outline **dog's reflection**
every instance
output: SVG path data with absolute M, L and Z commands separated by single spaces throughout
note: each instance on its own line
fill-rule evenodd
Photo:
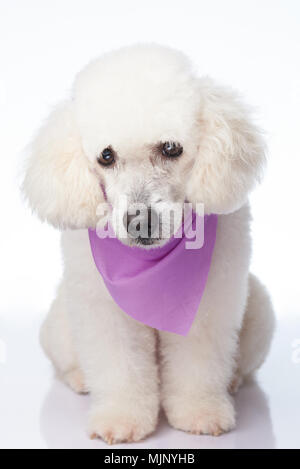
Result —
M 272 423 L 271 412 L 270 410 L 267 396 L 257 382 L 253 381 L 241 388 L 241 389 L 235 397 L 237 416 L 237 427 L 234 433 L 235 437 L 235 448 L 249 449 L 254 448 L 258 449 L 262 448 L 269 449 L 276 449 L 276 441 Z
M 156 433 L 141 443 L 116 446 L 112 448 L 178 448 L 182 449 L 187 448 L 199 449 L 206 448 L 266 448 L 271 449 L 277 447 L 273 431 L 271 416 L 267 397 L 257 382 L 251 382 L 244 386 L 235 397 L 237 416 L 237 426 L 236 430 L 220 437 L 196 436 L 177 431 L 169 427 L 164 416 L 162 416 Z M 99 440 L 91 442 L 85 432 L 87 416 L 90 400 L 90 396 L 79 396 L 73 393 L 60 382 L 55 381 L 45 400 L 41 413 L 40 420 L 41 432 L 49 449 L 107 448 L 106 444 Z

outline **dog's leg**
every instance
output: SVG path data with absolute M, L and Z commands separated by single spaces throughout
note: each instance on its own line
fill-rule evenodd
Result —
M 178 429 L 197 434 L 207 434 L 216 436 L 232 429 L 235 425 L 235 414 L 232 401 L 227 390 L 234 368 L 234 359 L 237 343 L 237 338 L 235 332 L 207 320 L 201 329 L 195 333 L 191 332 L 188 337 L 181 337 L 165 333 L 160 333 L 161 351 L 163 357 L 162 374 L 162 403 L 170 424 Z
M 233 393 L 237 391 L 244 379 L 252 375 L 263 363 L 269 351 L 275 327 L 275 318 L 272 303 L 266 289 L 254 275 L 250 274 L 249 279 L 249 292 L 246 310 L 240 335 L 237 371 L 231 385 L 231 390 Z
M 72 298 L 73 306 L 73 315 L 76 344 L 81 365 L 86 377 L 86 383 L 91 394 L 92 404 L 89 416 L 88 432 L 91 438 L 101 438 L 110 444 L 128 441 L 128 442 L 141 440 L 155 430 L 157 423 L 159 404 L 158 373 L 156 361 L 156 337 L 154 331 L 127 317 L 111 300 L 105 301 L 103 296 L 96 291 L 87 297 L 82 289 L 78 289 Z
M 46 354 L 52 362 L 59 378 L 61 379 L 77 393 L 85 393 L 87 390 L 83 373 L 79 366 L 74 346 L 71 330 L 70 319 L 68 315 L 65 294 L 65 286 L 62 282 L 58 289 L 56 298 L 53 302 L 47 317 L 42 326 L 40 334 L 40 342 Z
M 159 405 L 158 373 L 155 356 L 156 340 L 154 331 L 130 319 L 113 304 L 101 304 L 102 311 L 85 311 L 84 320 L 87 324 L 81 329 L 80 348 L 81 362 L 87 378 L 87 384 L 92 396 L 92 405 L 89 417 L 89 424 L 88 431 L 91 438 L 99 437 L 111 444 L 125 441 L 129 442 L 141 440 L 154 431 L 157 424 Z

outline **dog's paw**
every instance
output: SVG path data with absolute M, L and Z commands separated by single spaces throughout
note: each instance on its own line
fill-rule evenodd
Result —
M 88 393 L 87 386 L 86 388 L 83 372 L 78 368 L 76 368 L 64 374 L 62 378 L 65 383 L 75 392 L 79 394 L 84 394 Z
M 130 443 L 142 440 L 154 432 L 157 424 L 157 413 L 151 414 L 148 412 L 127 412 L 123 409 L 118 412 L 116 409 L 109 411 L 106 409 L 94 409 L 90 415 L 88 428 L 88 432 L 91 439 L 101 438 L 109 445 L 126 442 Z
M 229 397 L 225 396 L 210 396 L 196 402 L 185 402 L 181 400 L 180 405 L 174 406 L 174 404 L 166 410 L 167 417 L 170 425 L 177 429 L 199 435 L 201 434 L 206 435 L 218 436 L 233 429 L 235 426 L 235 413 L 233 405 Z

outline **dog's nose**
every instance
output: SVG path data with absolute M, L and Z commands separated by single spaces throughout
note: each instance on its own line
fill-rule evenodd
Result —
M 157 213 L 154 209 L 149 208 L 144 210 L 137 210 L 135 214 L 125 213 L 123 220 L 124 226 L 128 233 L 130 235 L 135 238 L 149 238 L 154 237 L 158 225 L 159 217 Z

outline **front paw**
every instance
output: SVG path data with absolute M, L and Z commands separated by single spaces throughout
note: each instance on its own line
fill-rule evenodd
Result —
M 191 433 L 201 435 L 199 434 L 218 436 L 235 428 L 235 413 L 233 405 L 229 396 L 213 396 L 207 396 L 201 399 L 183 399 L 181 398 L 165 405 L 165 409 L 170 425 L 177 429 Z
M 91 439 L 99 438 L 103 439 L 108 444 L 115 444 L 125 442 L 136 442 L 141 440 L 153 433 L 157 425 L 158 415 L 158 405 L 154 405 L 154 409 L 144 408 L 139 408 L 133 405 L 126 407 L 126 405 L 121 406 L 119 402 L 113 407 L 108 407 L 102 406 L 93 408 L 90 414 L 88 430 Z

